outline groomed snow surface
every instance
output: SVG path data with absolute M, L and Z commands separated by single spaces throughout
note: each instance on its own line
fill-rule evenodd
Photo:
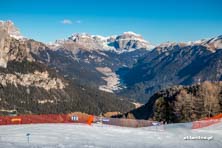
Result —
M 12 148 L 16 147 L 23 148 L 31 148 L 29 147 L 38 148 L 149 148 L 216 148 L 222 148 L 222 124 L 220 123 L 206 128 L 191 130 L 193 129 L 189 129 L 191 126 L 190 122 L 185 124 L 174 124 L 161 127 L 132 128 L 120 127 L 104 125 L 94 124 L 92 126 L 81 124 L 38 124 L 22 125 L 0 126 L 0 148 Z M 208 140 L 183 140 L 187 136 L 197 137 L 200 136 L 211 137 L 214 139 Z M 28 144 L 27 136 L 28 132 L 30 135 Z

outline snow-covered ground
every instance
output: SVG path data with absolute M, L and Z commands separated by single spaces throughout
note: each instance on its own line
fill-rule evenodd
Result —
M 92 126 L 80 124 L 42 124 L 22 125 L 0 126 L 0 148 L 11 148 L 16 147 L 23 148 L 23 147 L 46 148 L 90 148 L 143 148 L 141 147 L 148 148 L 192 148 L 222 148 L 222 123 L 216 125 L 201 129 L 192 130 L 188 128 L 190 128 L 191 124 L 174 124 L 165 126 L 163 131 L 156 131 L 154 127 L 142 128 L 128 128 L 94 124 Z M 211 137 L 210 140 L 183 140 L 187 136 L 206 136 L 207 138 Z M 27 133 L 30 133 L 30 143 L 27 142 Z

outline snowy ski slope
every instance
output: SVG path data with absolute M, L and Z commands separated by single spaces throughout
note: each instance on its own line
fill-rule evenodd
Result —
M 31 148 L 29 147 L 38 148 L 105 148 L 148 148 L 189 148 L 222 148 L 222 124 L 220 123 L 215 125 L 200 129 L 196 129 L 194 130 L 190 129 L 192 123 L 187 123 L 183 124 L 173 124 L 163 127 L 129 128 L 104 125 L 93 124 L 92 126 L 81 124 L 38 124 L 22 125 L 0 126 L 0 148 L 12 148 L 16 147 L 21 148 Z M 183 140 L 187 136 L 206 136 L 207 138 L 211 137 L 214 139 L 208 140 Z M 26 134 L 28 133 L 30 134 L 28 143 Z

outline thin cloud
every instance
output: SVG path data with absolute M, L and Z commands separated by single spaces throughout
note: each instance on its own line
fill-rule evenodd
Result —
M 68 19 L 65 19 L 61 21 L 62 24 L 69 25 L 74 23 L 72 21 Z
M 74 22 L 78 24 L 82 23 L 82 21 L 81 20 L 77 20 L 77 21 Z
M 66 25 L 77 24 L 81 24 L 83 22 L 80 20 L 73 21 L 69 19 L 65 19 L 61 21 L 61 23 Z

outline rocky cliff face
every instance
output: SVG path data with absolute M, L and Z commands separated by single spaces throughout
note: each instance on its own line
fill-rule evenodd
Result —
M 0 22 L 0 66 L 6 68 L 7 66 L 8 61 L 12 61 L 14 60 L 21 61 L 24 59 L 28 59 L 26 60 L 32 61 L 34 60 L 31 55 L 30 52 L 30 48 L 27 47 L 26 40 L 23 38 L 18 30 L 11 21 L 8 21 L 4 22 Z
M 55 89 L 64 89 L 66 84 L 63 83 L 61 79 L 57 78 L 50 78 L 48 73 L 47 71 L 43 72 L 36 71 L 33 73 L 23 74 L 19 73 L 11 74 L 0 74 L 0 85 L 3 85 L 1 86 L 6 87 L 8 84 L 13 85 L 16 87 L 20 86 L 29 87 L 37 87 L 42 88 L 46 90 Z
M 8 36 L 6 32 L 4 30 L 0 30 L 0 66 L 3 67 L 7 67 L 8 56 L 7 54 L 9 51 L 9 44 L 4 43 L 7 41 L 5 41 L 7 36 Z
M 27 41 L 21 41 L 11 37 L 7 36 L 5 37 L 0 39 L 1 43 L 0 48 L 0 66 L 6 68 L 7 68 L 7 64 L 9 61 L 13 61 L 13 60 L 17 61 L 21 61 L 25 59 L 27 59 L 29 61 L 34 61 L 34 59 L 31 54 L 30 48 L 27 47 Z
M 210 117 L 221 113 L 222 109 L 222 95 L 221 97 L 222 89 L 222 82 L 214 82 L 214 83 L 206 81 L 205 83 L 184 87 L 186 86 L 175 86 L 171 88 L 160 91 L 154 94 L 146 104 L 141 107 L 123 115 L 121 117 L 141 119 L 150 119 L 158 121 L 165 121 L 169 123 L 184 122 L 188 122 L 193 121 L 207 117 Z

